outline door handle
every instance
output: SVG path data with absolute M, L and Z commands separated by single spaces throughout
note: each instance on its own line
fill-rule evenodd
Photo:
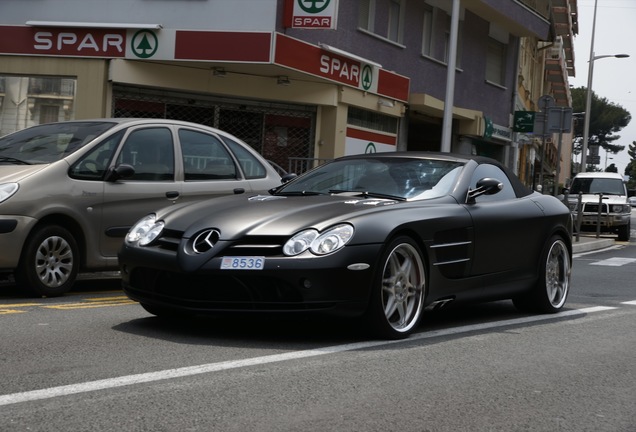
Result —
M 245 191 L 245 189 L 243 188 L 236 188 L 233 190 L 234 194 L 243 194 Z
M 169 191 L 164 195 L 169 199 L 177 199 L 179 196 L 180 195 L 178 191 Z

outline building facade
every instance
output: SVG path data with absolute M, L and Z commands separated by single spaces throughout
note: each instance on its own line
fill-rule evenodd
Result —
M 40 0 L 36 9 L 20 0 L 3 0 L 0 10 L 0 136 L 41 122 L 102 117 L 163 117 L 204 123 L 231 132 L 289 171 L 300 172 L 321 161 L 352 153 L 403 150 L 440 150 L 448 58 L 451 51 L 452 2 L 444 0 L 222 0 L 190 2 L 167 0 L 150 4 L 137 0 L 121 0 L 115 3 L 92 0 Z M 528 157 L 511 125 L 514 111 L 532 108 L 519 93 L 527 66 L 520 68 L 524 42 L 537 45 L 555 42 L 560 28 L 554 15 L 564 0 L 460 0 L 458 22 L 451 151 L 491 156 L 518 171 L 533 157 Z M 556 86 L 550 89 L 545 60 L 535 66 L 542 71 L 544 87 L 531 96 L 534 104 L 544 90 L 556 93 Z

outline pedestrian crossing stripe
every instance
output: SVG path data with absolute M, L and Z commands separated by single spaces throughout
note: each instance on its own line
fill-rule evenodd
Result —
M 604 260 L 598 261 L 590 264 L 590 265 L 609 266 L 621 266 L 629 264 L 636 262 L 636 258 L 627 258 L 613 257 L 615 258 L 611 258 Z

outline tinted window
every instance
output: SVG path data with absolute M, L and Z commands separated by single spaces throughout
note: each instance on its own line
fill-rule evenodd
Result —
M 196 131 L 181 129 L 179 132 L 179 137 L 183 159 L 185 175 L 185 181 L 201 180 L 232 179 L 236 179 L 236 167 L 231 156 L 228 151 L 219 139 L 212 135 Z
M 79 161 L 72 166 L 70 170 L 70 176 L 73 178 L 87 180 L 101 180 L 109 166 L 109 163 L 124 133 L 125 132 L 121 131 L 104 140 L 88 153 Z
M 493 195 L 482 195 L 476 198 L 476 202 L 502 201 L 503 200 L 514 199 L 516 196 L 512 185 L 507 176 L 501 169 L 496 166 L 488 164 L 480 164 L 473 174 L 471 181 L 470 188 L 475 189 L 478 181 L 484 178 L 493 178 L 499 180 L 503 185 L 503 189 L 499 192 Z
M 626 195 L 624 183 L 620 179 L 604 178 L 575 178 L 571 186 L 570 191 L 571 194 L 576 194 L 580 193 L 589 194 L 620 195 Z
M 117 164 L 125 163 L 133 166 L 136 171 L 131 180 L 150 180 L 154 181 L 171 180 L 174 178 L 174 151 L 171 131 L 166 128 L 158 127 L 152 128 L 139 129 L 130 133 L 126 140 L 118 157 Z
M 267 172 L 265 168 L 256 157 L 240 144 L 228 138 L 223 137 L 224 141 L 228 146 L 238 160 L 246 179 L 265 178 Z
M 49 124 L 32 127 L 0 138 L 0 158 L 12 158 L 31 163 L 48 163 L 56 161 L 72 153 L 114 126 L 116 123 L 104 122 L 70 122 Z M 0 161 L 2 163 L 7 161 Z
M 461 163 L 451 161 L 408 158 L 401 159 L 395 158 L 361 158 L 339 160 L 324 165 L 307 173 L 280 190 L 280 194 L 293 193 L 332 193 L 355 192 L 395 196 L 410 199 L 429 199 L 446 195 L 451 191 L 462 168 Z

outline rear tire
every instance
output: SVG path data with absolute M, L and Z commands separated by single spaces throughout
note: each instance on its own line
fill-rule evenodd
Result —
M 417 244 L 410 237 L 402 236 L 390 242 L 383 254 L 380 263 L 381 267 L 374 279 L 369 307 L 366 313 L 366 319 L 374 335 L 382 338 L 393 339 L 402 339 L 408 337 L 417 327 L 422 318 L 426 289 L 426 272 L 423 257 Z
M 79 266 L 79 251 L 76 241 L 70 232 L 62 227 L 54 225 L 35 227 L 26 241 L 19 264 L 15 274 L 17 284 L 28 293 L 35 296 L 56 297 L 70 291 L 77 277 Z
M 569 291 L 571 271 L 571 256 L 567 246 L 561 237 L 557 236 L 553 236 L 546 244 L 542 253 L 540 261 L 539 278 L 535 287 L 531 292 L 513 299 L 514 304 L 520 311 L 530 311 L 542 313 L 555 313 L 562 309 L 567 299 Z

